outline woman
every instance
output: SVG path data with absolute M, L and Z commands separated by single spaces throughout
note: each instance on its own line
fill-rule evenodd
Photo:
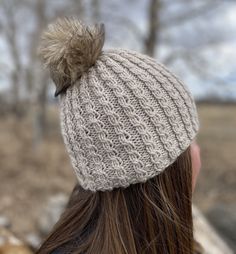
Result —
M 102 50 L 105 34 L 103 25 L 86 26 L 77 20 L 64 18 L 49 26 L 48 30 L 44 33 L 40 52 L 44 62 L 56 86 L 56 96 L 60 95 L 61 121 L 62 135 L 74 169 L 78 179 L 78 184 L 72 194 L 67 208 L 54 228 L 37 253 L 64 253 L 139 254 L 143 253 L 154 254 L 188 254 L 197 252 L 193 237 L 192 212 L 192 195 L 200 167 L 200 153 L 195 138 L 199 128 L 197 112 L 192 96 L 182 82 L 165 67 L 151 58 L 133 51 L 120 49 Z

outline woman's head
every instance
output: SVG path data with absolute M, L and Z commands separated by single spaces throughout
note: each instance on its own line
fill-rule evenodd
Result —
M 39 253 L 48 253 L 56 247 L 69 248 L 77 253 L 131 254 L 150 253 L 192 253 L 193 246 L 191 202 L 192 190 L 195 185 L 197 173 L 200 166 L 198 152 L 193 141 L 199 128 L 196 107 L 191 95 L 183 83 L 165 67 L 149 57 L 136 52 L 122 49 L 102 51 L 104 40 L 104 25 L 88 27 L 74 19 L 63 19 L 50 26 L 44 37 L 41 49 L 41 54 L 57 87 L 56 95 L 60 94 L 61 124 L 63 138 L 79 183 L 68 207 Z
M 51 253 L 51 251 L 61 249 L 63 253 L 88 253 L 121 254 L 159 253 L 166 254 L 185 254 L 193 253 L 194 243 L 192 225 L 192 214 L 191 210 L 192 200 L 192 162 L 190 146 L 185 152 L 180 155 L 174 163 L 167 167 L 163 173 L 154 177 L 146 182 L 134 184 L 126 188 L 118 188 L 111 191 L 101 192 L 103 191 L 94 192 L 83 190 L 80 186 L 76 186 L 67 208 L 50 236 L 42 247 L 41 253 Z
M 146 181 L 164 171 L 191 144 L 198 131 L 198 119 L 195 104 L 191 95 L 186 87 L 177 77 L 161 64 L 149 57 L 130 50 L 117 49 L 102 51 L 104 40 L 104 25 L 87 27 L 75 19 L 62 19 L 51 25 L 44 35 L 41 49 L 41 53 L 46 64 L 57 87 L 56 95 L 60 94 L 61 125 L 64 141 L 80 185 L 85 189 L 96 191 L 100 190 L 104 191 Z

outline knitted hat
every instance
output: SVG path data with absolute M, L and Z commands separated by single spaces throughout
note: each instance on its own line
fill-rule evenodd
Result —
M 175 161 L 180 154 L 187 149 L 196 135 L 199 127 L 196 107 L 192 97 L 188 90 L 181 81 L 164 66 L 148 56 L 133 51 L 121 49 L 103 50 L 104 36 L 104 25 L 86 26 L 76 19 L 64 18 L 51 25 L 43 36 L 40 52 L 45 64 L 49 68 L 51 76 L 56 86 L 56 96 L 60 94 L 60 110 L 62 135 L 74 169 L 80 185 L 84 188 L 92 191 L 105 190 L 111 190 L 116 187 L 126 187 L 133 183 L 143 182 L 159 174 Z

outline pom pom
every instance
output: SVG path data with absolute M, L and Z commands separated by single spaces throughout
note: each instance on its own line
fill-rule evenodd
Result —
M 74 84 L 81 76 L 85 72 L 94 64 L 101 53 L 105 38 L 105 30 L 103 24 L 91 26 L 86 26 L 80 21 L 74 18 L 64 18 L 58 20 L 54 23 L 50 24 L 47 30 L 43 33 L 39 53 L 41 56 L 45 65 L 50 71 L 51 77 L 56 86 L 55 96 L 57 96 L 68 88 L 69 86 Z

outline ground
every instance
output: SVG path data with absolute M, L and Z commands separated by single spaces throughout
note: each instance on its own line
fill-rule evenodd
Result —
M 58 113 L 53 110 L 54 114 L 50 113 L 48 127 L 48 133 L 43 142 L 39 146 L 35 147 L 32 141 L 32 125 L 30 119 L 17 120 L 10 116 L 2 118 L 0 122 L 0 177 L 1 181 L 0 190 L 0 215 L 7 216 L 12 223 L 12 229 L 18 234 L 23 237 L 28 233 L 35 230 L 43 208 L 49 196 L 61 192 L 66 193 L 70 193 L 76 180 L 67 155 L 65 151 L 59 129 Z M 232 212 L 232 204 L 235 203 L 236 196 L 235 192 L 236 186 L 236 104 L 229 105 L 215 104 L 202 104 L 198 106 L 200 118 L 200 131 L 197 140 L 201 147 L 202 163 L 202 169 L 194 196 L 194 202 L 214 223 L 213 212 L 226 208 Z M 226 224 L 233 222 L 225 221 Z M 217 215 L 215 220 L 217 225 Z M 227 232 L 225 232 L 227 238 Z

